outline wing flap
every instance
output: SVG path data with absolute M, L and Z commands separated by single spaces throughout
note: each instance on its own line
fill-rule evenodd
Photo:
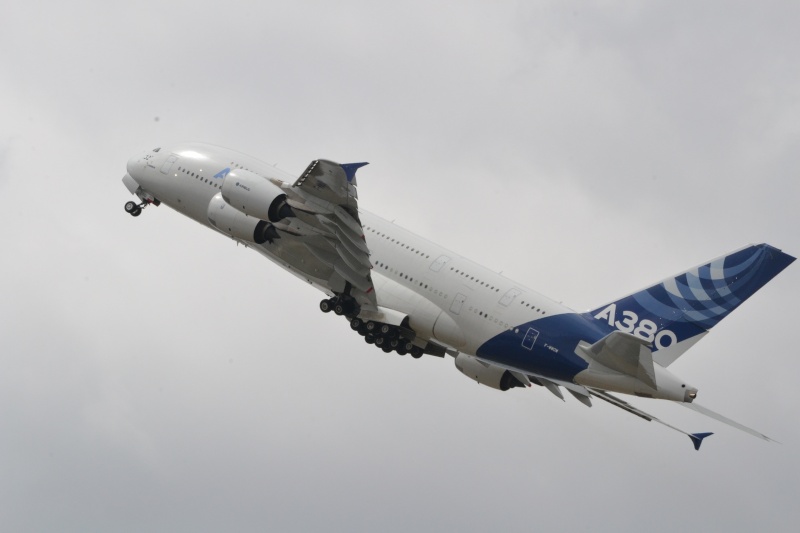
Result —
M 371 276 L 370 252 L 364 237 L 364 231 L 358 216 L 357 193 L 355 175 L 356 170 L 367 163 L 356 163 L 343 165 L 322 159 L 313 160 L 291 187 L 285 187 L 287 202 L 291 208 L 303 214 L 302 219 L 319 234 L 308 238 L 299 237 L 311 253 L 318 259 L 332 268 L 335 273 L 350 284 L 350 295 L 365 309 L 377 309 L 377 300 Z

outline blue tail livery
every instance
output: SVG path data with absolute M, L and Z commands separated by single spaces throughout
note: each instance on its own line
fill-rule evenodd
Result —
M 587 314 L 611 328 L 639 336 L 652 343 L 654 359 L 664 367 L 668 366 L 693 345 L 715 325 L 794 261 L 794 258 L 767 244 L 748 246 L 666 279 L 650 287 L 598 308 Z

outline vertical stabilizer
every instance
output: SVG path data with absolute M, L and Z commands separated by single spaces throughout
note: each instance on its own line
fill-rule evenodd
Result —
M 795 260 L 795 258 L 767 244 L 759 244 L 746 247 L 666 279 L 650 287 L 598 308 L 589 313 L 591 319 L 605 321 L 613 328 L 638 336 L 652 343 L 654 360 L 664 368 L 673 362 L 715 325 Z

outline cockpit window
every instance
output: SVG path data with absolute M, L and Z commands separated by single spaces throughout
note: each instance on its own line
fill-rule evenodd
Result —
M 154 152 L 158 152 L 160 151 L 160 147 L 156 147 L 158 148 L 154 148 L 153 151 Z

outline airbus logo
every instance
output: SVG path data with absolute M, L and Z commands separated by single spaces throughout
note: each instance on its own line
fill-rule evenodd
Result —
M 230 172 L 232 170 L 228 167 L 226 167 L 213 176 L 213 178 L 217 178 L 221 179 L 225 178 Z

